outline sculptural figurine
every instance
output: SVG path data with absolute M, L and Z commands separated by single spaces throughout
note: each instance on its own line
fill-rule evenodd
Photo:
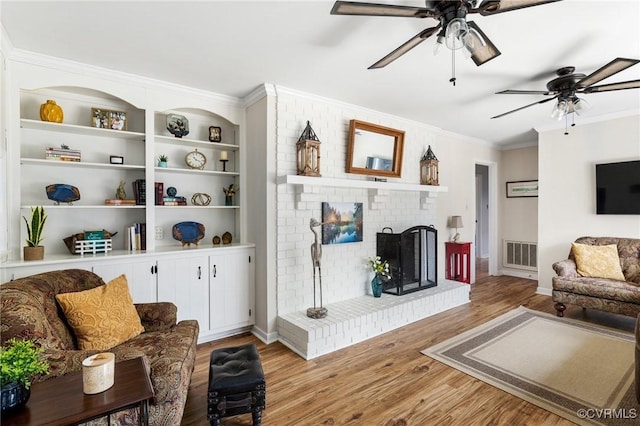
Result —
M 311 217 L 310 222 L 310 228 L 314 235 L 314 242 L 311 246 L 311 256 L 313 267 L 314 295 L 314 304 L 313 308 L 307 308 L 307 316 L 311 318 L 318 319 L 326 317 L 327 313 L 327 309 L 322 306 L 322 289 L 321 266 L 322 248 L 318 238 L 318 233 L 314 228 L 323 224 Z M 316 268 L 318 269 L 319 285 L 319 292 L 320 306 L 317 308 L 316 301 Z
M 117 189 L 116 190 L 116 199 L 121 200 L 127 199 L 126 198 L 126 193 L 124 188 L 126 182 L 123 180 L 121 180 L 119 185 Z

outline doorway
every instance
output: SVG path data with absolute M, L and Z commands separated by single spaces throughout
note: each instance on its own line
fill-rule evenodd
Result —
M 485 164 L 481 164 L 475 163 L 475 238 L 474 243 L 475 251 L 474 255 L 475 259 L 475 269 L 476 281 L 491 274 L 491 249 L 492 245 L 491 236 L 491 210 L 496 209 L 491 205 L 490 180 L 490 166 Z

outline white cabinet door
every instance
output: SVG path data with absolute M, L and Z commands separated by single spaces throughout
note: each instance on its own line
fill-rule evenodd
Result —
M 152 258 L 147 258 L 143 260 L 129 261 L 123 261 L 97 262 L 93 265 L 92 271 L 101 277 L 106 283 L 122 274 L 126 275 L 130 293 L 134 303 L 149 303 L 157 301 L 157 290 L 156 275 L 157 267 L 156 260 Z
M 186 319 L 194 319 L 198 321 L 200 329 L 205 331 L 209 329 L 209 289 L 208 266 L 208 257 L 205 255 L 173 256 L 158 257 L 158 301 L 173 302 L 177 307 L 177 313 L 178 321 Z
M 254 296 L 254 285 L 253 248 L 229 252 L 209 256 L 210 276 L 210 327 L 212 331 L 224 331 L 253 324 Z

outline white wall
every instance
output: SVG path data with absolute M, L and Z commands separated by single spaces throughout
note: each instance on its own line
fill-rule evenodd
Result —
M 554 273 L 551 265 L 555 262 L 566 258 L 572 241 L 581 236 L 606 236 L 640 238 L 640 215 L 595 215 L 595 163 L 636 160 L 640 159 L 640 116 L 633 115 L 590 124 L 578 124 L 570 130 L 570 135 L 564 135 L 560 129 L 539 131 L 539 175 L 540 193 L 538 201 L 539 283 L 538 292 L 550 294 Z
M 535 277 L 535 272 L 506 268 L 503 265 L 502 241 L 509 240 L 527 242 L 538 242 L 538 197 L 506 198 L 506 182 L 515 181 L 534 180 L 538 179 L 538 146 L 528 147 L 501 151 L 500 194 L 499 198 L 500 202 L 500 257 L 499 262 L 502 274 L 529 277 Z
M 279 314 L 302 310 L 313 306 L 313 271 L 310 255 L 310 246 L 313 242 L 313 235 L 309 228 L 309 219 L 321 217 L 321 202 L 362 202 L 364 210 L 364 242 L 323 246 L 322 277 L 325 304 L 360 296 L 368 291 L 370 281 L 366 260 L 376 252 L 375 235 L 385 226 L 391 226 L 396 233 L 416 225 L 434 225 L 439 231 L 438 278 L 444 278 L 444 244 L 455 231 L 446 227 L 448 216 L 462 214 L 464 223 L 471 224 L 461 230 L 463 241 L 473 241 L 475 214 L 475 161 L 480 160 L 497 163 L 500 154 L 486 143 L 445 132 L 427 125 L 277 86 L 277 172 L 278 176 L 296 173 L 295 145 L 308 120 L 321 142 L 321 172 L 324 177 L 364 179 L 361 175 L 345 174 L 345 167 L 348 123 L 352 118 L 406 131 L 401 182 L 419 183 L 419 161 L 429 144 L 440 161 L 440 184 L 449 188 L 449 192 L 440 194 L 431 209 L 421 209 L 419 193 L 391 191 L 387 202 L 378 210 L 369 209 L 368 191 L 362 189 L 326 188 L 319 189 L 306 201 L 296 203 L 296 189 L 290 185 L 279 185 L 277 191 L 277 294 Z

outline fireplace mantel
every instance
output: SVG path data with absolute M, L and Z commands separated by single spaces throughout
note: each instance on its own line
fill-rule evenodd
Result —
M 449 188 L 442 186 L 435 186 L 415 184 L 399 182 L 384 182 L 368 180 L 321 177 L 315 177 L 296 175 L 284 175 L 277 178 L 277 185 L 286 184 L 297 186 L 296 209 L 301 202 L 314 201 L 321 187 L 331 187 L 355 189 L 367 189 L 369 192 L 369 208 L 375 211 L 380 203 L 385 202 L 389 195 L 389 191 L 406 191 L 419 192 L 421 195 L 421 208 L 428 209 L 434 200 L 440 192 L 447 192 Z

